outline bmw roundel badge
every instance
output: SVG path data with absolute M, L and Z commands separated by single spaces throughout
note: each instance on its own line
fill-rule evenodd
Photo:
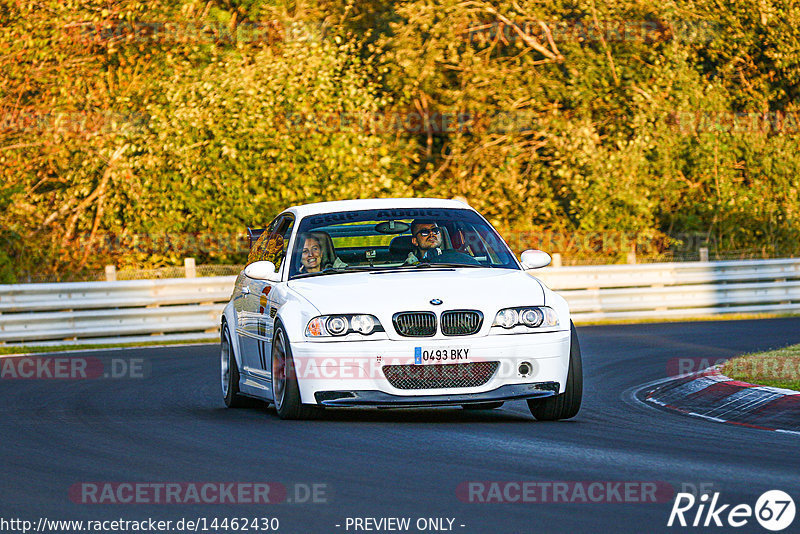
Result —
M 429 302 L 433 305 L 440 305 L 444 302 L 443 301 L 437 298 L 433 299 Z

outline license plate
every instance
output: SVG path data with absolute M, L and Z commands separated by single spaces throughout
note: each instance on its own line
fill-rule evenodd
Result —
M 414 352 L 414 361 L 415 365 L 420 365 L 442 363 L 463 363 L 469 361 L 470 348 L 461 346 L 459 347 L 415 347 Z

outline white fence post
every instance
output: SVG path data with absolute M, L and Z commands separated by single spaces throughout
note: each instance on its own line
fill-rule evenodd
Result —
M 184 264 L 185 266 L 185 278 L 196 278 L 196 266 L 194 258 L 185 258 Z

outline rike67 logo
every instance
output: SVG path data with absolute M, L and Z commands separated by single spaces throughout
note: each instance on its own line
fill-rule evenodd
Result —
M 667 525 L 669 527 L 675 526 L 690 527 L 728 526 L 738 528 L 748 524 L 753 517 L 764 528 L 771 531 L 782 531 L 792 524 L 796 511 L 794 500 L 785 492 L 778 490 L 770 490 L 760 496 L 753 507 L 748 504 L 719 504 L 720 493 L 704 494 L 697 498 L 690 493 L 678 493 L 672 508 Z

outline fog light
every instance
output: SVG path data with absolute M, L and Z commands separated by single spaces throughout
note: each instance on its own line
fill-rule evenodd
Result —
M 528 362 L 523 362 L 519 364 L 518 368 L 518 372 L 521 376 L 526 377 L 531 375 L 533 368 L 532 370 L 532 365 Z

